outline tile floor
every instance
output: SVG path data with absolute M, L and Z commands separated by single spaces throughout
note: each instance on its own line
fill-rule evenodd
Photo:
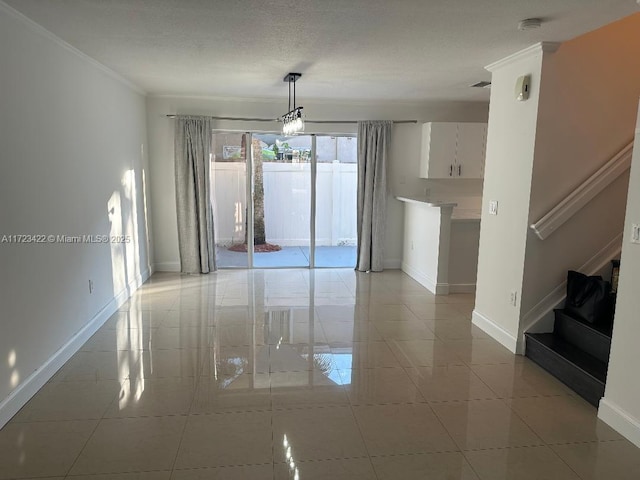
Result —
M 253 271 L 223 271 L 206 276 L 154 275 L 0 432 L 0 479 L 27 478 L 116 480 L 275 479 L 457 479 L 510 480 L 529 479 L 636 480 L 640 478 L 640 451 L 596 418 L 596 410 L 527 359 L 513 355 L 471 324 L 472 295 L 434 296 L 398 270 L 366 275 L 349 270 L 257 270 Z

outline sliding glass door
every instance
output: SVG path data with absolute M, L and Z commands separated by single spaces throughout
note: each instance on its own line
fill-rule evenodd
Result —
M 250 266 L 247 244 L 248 217 L 247 190 L 251 178 L 247 177 L 248 155 L 247 142 L 250 142 L 251 134 L 233 133 L 214 133 L 212 139 L 211 170 L 211 191 L 214 219 L 214 234 L 217 263 L 220 268 L 246 268 Z
M 316 140 L 316 196 L 315 267 L 355 267 L 356 259 L 357 229 L 356 225 L 357 205 L 357 136 L 318 136 Z
M 252 146 L 253 150 L 253 231 L 254 243 L 253 266 L 258 268 L 279 267 L 310 267 L 311 184 L 312 137 L 308 135 L 287 137 L 270 134 L 254 134 Z
M 212 199 L 214 206 L 214 224 L 218 267 L 224 268 L 355 267 L 356 247 L 356 188 L 357 176 L 356 155 L 357 141 L 355 136 L 340 136 L 309 135 L 287 136 L 271 134 L 214 133 L 212 147 Z

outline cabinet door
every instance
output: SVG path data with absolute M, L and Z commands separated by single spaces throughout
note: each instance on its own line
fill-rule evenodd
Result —
M 420 176 L 423 178 L 438 179 L 445 178 L 451 178 L 454 173 L 453 165 L 455 161 L 456 149 L 457 123 L 438 123 L 432 122 L 423 125 L 421 161 L 421 167 Z
M 486 130 L 487 125 L 483 123 L 458 123 L 458 128 L 456 158 L 457 163 L 455 167 L 456 173 L 460 178 L 482 178 L 483 174 Z

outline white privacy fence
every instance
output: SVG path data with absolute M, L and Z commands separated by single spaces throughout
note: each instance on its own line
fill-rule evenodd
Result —
M 264 162 L 263 166 L 264 196 L 264 216 L 267 242 L 284 246 L 306 246 L 310 245 L 311 167 L 309 163 L 278 163 Z M 316 246 L 356 245 L 357 164 L 336 163 L 319 163 L 317 167 Z M 237 162 L 213 162 L 212 171 L 214 216 L 216 244 L 225 245 L 244 242 L 246 222 L 246 164 Z

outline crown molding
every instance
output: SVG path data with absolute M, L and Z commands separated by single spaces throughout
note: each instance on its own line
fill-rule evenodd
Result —
M 0 12 L 4 12 L 24 25 L 34 32 L 49 40 L 106 74 L 113 79 L 139 94 L 146 96 L 147 92 L 136 84 L 125 78 L 110 68 L 74 47 L 42 26 L 4 2 L 0 0 Z
M 459 106 L 468 106 L 472 105 L 481 106 L 488 106 L 488 100 L 458 100 L 436 99 L 409 100 L 405 99 L 366 99 L 338 98 L 334 97 L 330 98 L 305 97 L 301 102 L 305 107 L 311 105 L 318 105 L 337 104 L 343 106 L 354 106 L 371 107 L 372 105 L 382 107 L 405 107 L 418 109 L 422 108 L 437 107 L 442 107 L 449 108 Z M 153 99 L 176 100 L 198 100 L 215 102 L 244 103 L 248 102 L 252 103 L 277 104 L 278 108 L 287 101 L 286 95 L 269 97 L 233 96 L 186 94 L 158 93 L 147 92 L 148 98 Z
M 553 53 L 557 51 L 561 45 L 561 42 L 540 42 L 533 45 L 486 66 L 485 69 L 491 72 L 519 60 L 541 53 Z

